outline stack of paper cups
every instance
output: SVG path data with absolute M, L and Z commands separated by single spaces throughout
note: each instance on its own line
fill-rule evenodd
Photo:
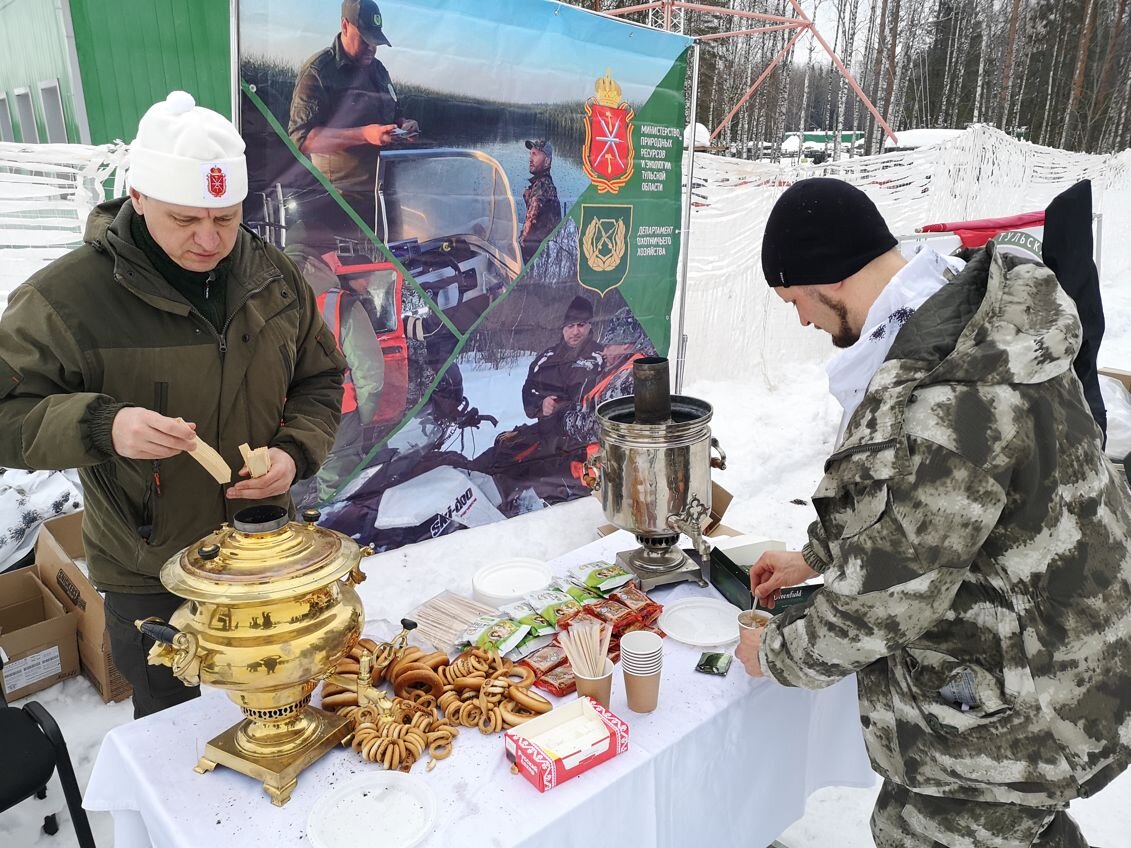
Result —
M 620 642 L 621 662 L 624 675 L 628 705 L 633 712 L 645 713 L 653 711 L 657 707 L 659 685 L 662 666 L 662 639 L 658 634 L 647 631 L 635 631 L 625 635 Z

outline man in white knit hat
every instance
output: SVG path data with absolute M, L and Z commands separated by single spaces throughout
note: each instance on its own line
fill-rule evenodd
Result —
M 14 291 L 0 322 L 0 466 L 39 469 L 78 468 L 85 494 L 84 539 L 90 578 L 105 593 L 108 628 L 115 664 L 133 686 L 135 717 L 193 698 L 199 690 L 185 686 L 165 668 L 146 665 L 150 642 L 134 628 L 134 621 L 153 615 L 167 620 L 182 600 L 165 591 L 157 576 L 164 561 L 254 503 L 292 507 L 288 493 L 293 481 L 314 475 L 332 443 L 340 415 L 343 361 L 303 278 L 286 256 L 241 226 L 241 208 L 248 189 L 243 140 L 231 123 L 178 90 L 146 111 L 130 149 L 129 196 L 99 205 L 89 216 L 83 245 L 47 266 Z M 195 436 L 216 448 L 238 475 L 238 483 L 221 487 L 189 455 Z M 265 475 L 251 479 L 238 451 L 241 443 L 268 447 L 272 465 Z

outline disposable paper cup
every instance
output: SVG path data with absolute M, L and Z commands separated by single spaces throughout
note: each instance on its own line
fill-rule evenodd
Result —
M 657 705 L 661 671 L 646 675 L 635 675 L 625 670 L 624 675 L 628 708 L 636 713 L 648 713 L 654 711 Z
M 649 657 L 654 654 L 661 654 L 663 645 L 661 637 L 657 634 L 646 630 L 641 630 L 628 633 L 621 638 L 620 645 L 621 654 L 636 657 Z
M 772 617 L 769 613 L 755 610 L 748 610 L 741 612 L 738 616 L 738 623 L 741 630 L 755 630 L 760 629 L 768 624 Z
M 595 700 L 607 709 L 610 701 L 613 670 L 613 662 L 606 658 L 602 675 L 598 677 L 587 677 L 574 670 L 577 696 L 587 696 Z
M 658 670 L 662 667 L 662 658 L 657 658 L 653 660 L 643 661 L 627 660 L 622 657 L 621 662 L 622 668 L 635 674 L 648 674 Z

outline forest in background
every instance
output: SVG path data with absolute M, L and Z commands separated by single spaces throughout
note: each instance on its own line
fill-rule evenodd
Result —
M 893 129 L 944 128 L 962 129 L 972 123 L 988 123 L 1014 136 L 1048 146 L 1087 152 L 1110 152 L 1131 147 L 1131 2 L 1127 0 L 801 0 L 801 5 Z M 880 151 L 882 129 L 845 83 L 814 38 L 805 35 L 793 46 L 789 55 L 712 143 L 720 149 L 776 158 L 786 133 L 808 130 L 863 131 L 865 155 Z M 792 30 L 702 42 L 697 120 L 713 130 L 793 35 Z M 763 23 L 705 12 L 677 10 L 672 28 L 696 36 L 750 29 Z M 700 5 L 796 17 L 789 0 L 695 0 Z M 599 12 L 639 5 L 643 0 L 564 0 Z M 639 23 L 660 25 L 660 13 L 645 10 L 626 17 Z

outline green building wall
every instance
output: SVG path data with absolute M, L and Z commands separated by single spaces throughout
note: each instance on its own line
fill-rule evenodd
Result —
M 40 142 L 48 140 L 38 83 L 53 80 L 58 81 L 68 142 L 100 144 L 133 138 L 139 118 L 148 107 L 175 89 L 188 90 L 201 104 L 231 118 L 231 0 L 0 0 L 0 93 L 6 94 L 16 139 L 26 142 L 36 138 L 20 126 L 14 90 L 26 87 L 31 93 Z M 78 79 L 71 79 L 77 59 Z
M 35 139 L 34 135 L 21 126 L 15 102 L 15 89 L 26 88 L 30 91 L 40 140 L 46 142 L 47 134 L 38 83 L 54 80 L 58 82 L 68 140 L 74 144 L 82 141 L 79 118 L 76 114 L 61 12 L 55 0 L 10 0 L 0 4 L 0 93 L 6 94 L 16 138 L 23 141 Z
M 231 118 L 231 33 L 229 0 L 69 0 L 92 144 L 99 144 L 119 139 L 130 141 L 145 110 L 173 90 L 182 89 L 191 92 L 198 103 Z

